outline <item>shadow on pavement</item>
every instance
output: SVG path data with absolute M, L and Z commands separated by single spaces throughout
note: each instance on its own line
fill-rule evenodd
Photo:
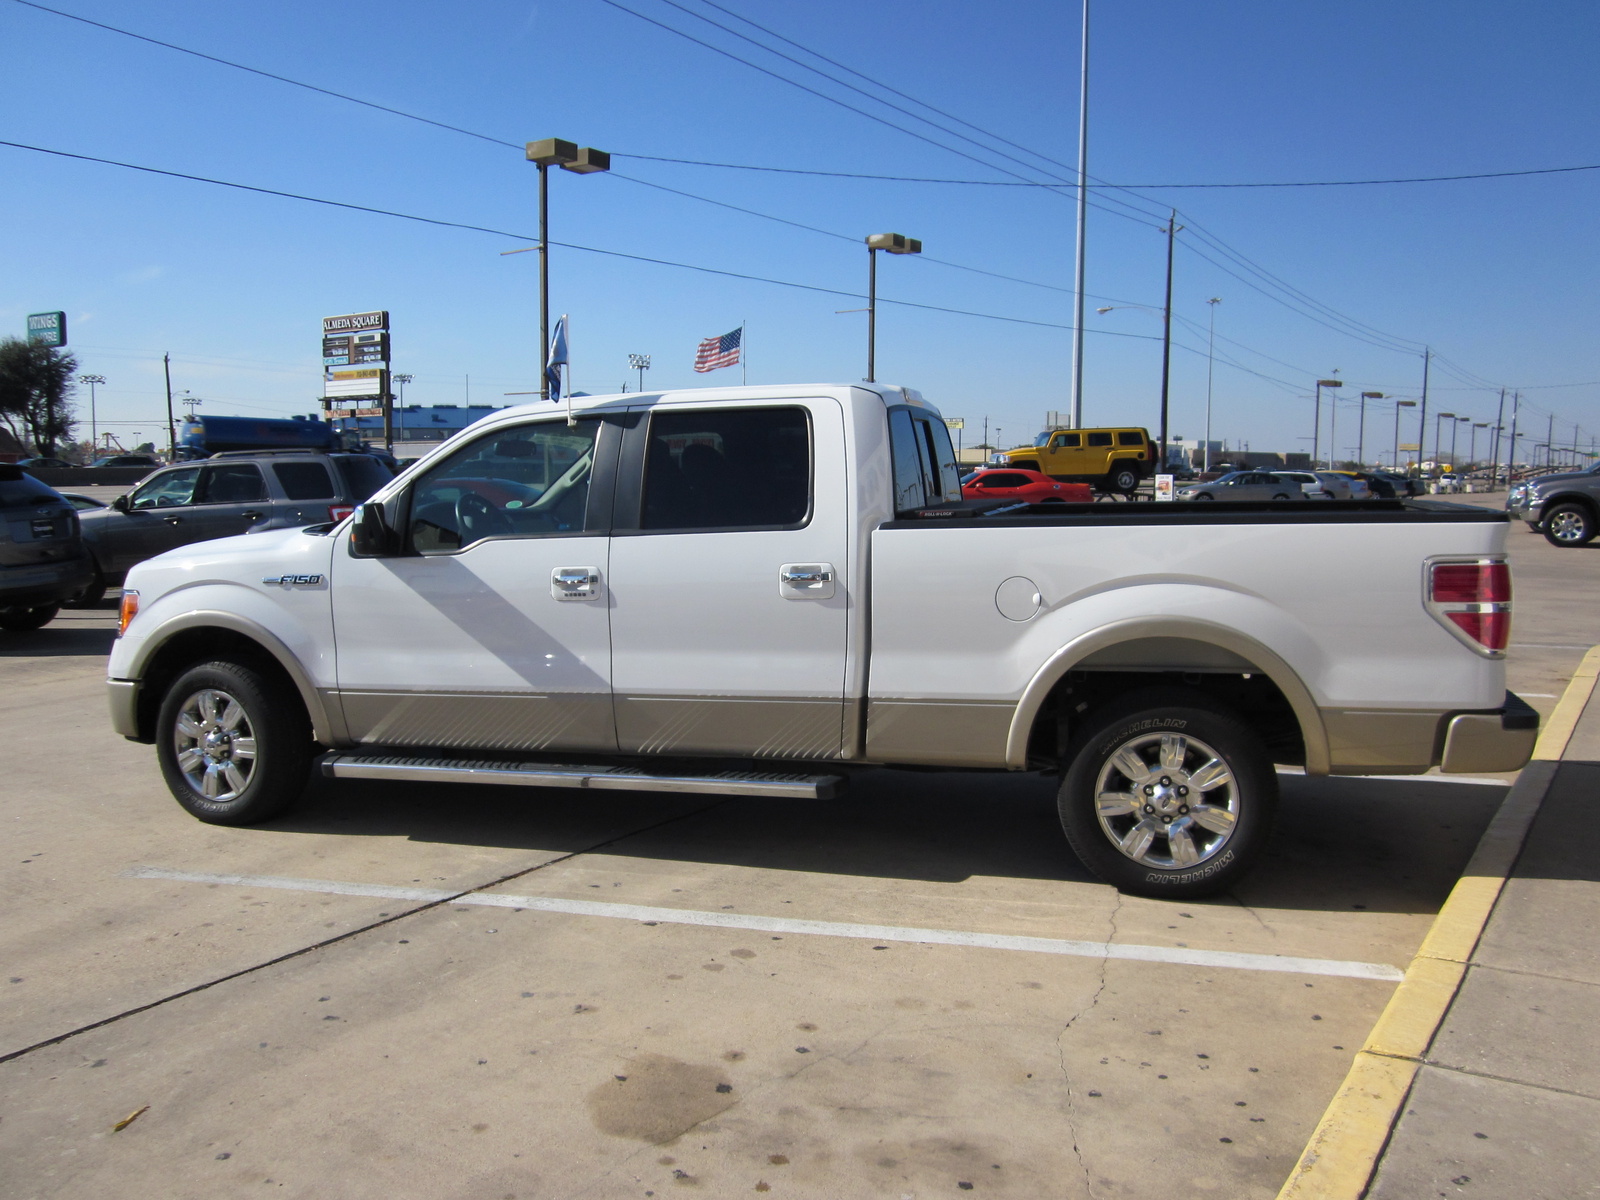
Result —
M 1094 882 L 1066 845 L 1055 811 L 1055 779 L 1005 773 L 945 774 L 882 770 L 860 775 L 832 802 L 787 802 L 442 784 L 314 780 L 299 808 L 271 826 L 282 831 L 571 852 L 594 846 L 611 830 L 624 831 L 600 853 L 776 870 L 951 883 L 982 877 Z M 1477 784 L 1283 776 L 1279 830 L 1270 855 L 1227 903 L 1286 909 L 1430 912 L 1441 906 L 1504 795 L 1504 788 Z
M 108 657 L 116 638 L 116 628 L 99 623 L 91 626 L 70 624 L 60 617 L 40 630 L 26 632 L 0 632 L 0 658 L 77 657 Z

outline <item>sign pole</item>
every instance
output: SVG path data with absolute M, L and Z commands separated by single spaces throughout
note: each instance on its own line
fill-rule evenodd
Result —
M 166 353 L 163 358 L 165 379 L 167 418 L 167 422 L 169 434 L 169 462 L 175 460 L 175 428 L 173 418 L 173 399 L 170 372 L 170 353 Z

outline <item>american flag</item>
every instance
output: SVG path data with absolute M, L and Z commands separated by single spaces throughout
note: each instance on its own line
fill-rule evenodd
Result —
M 737 365 L 740 361 L 743 326 L 724 335 L 705 339 L 698 346 L 694 367 L 697 372 L 708 372 L 719 368 Z

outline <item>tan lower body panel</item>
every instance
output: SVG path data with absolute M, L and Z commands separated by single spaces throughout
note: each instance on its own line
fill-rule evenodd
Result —
M 340 695 L 350 737 L 358 743 L 398 746 L 419 746 L 508 751 L 589 750 L 616 752 L 610 694 L 541 694 L 345 692 Z
M 1013 703 L 873 699 L 868 704 L 866 757 L 876 762 L 950 766 L 1005 768 L 1007 740 L 1015 708 Z
M 1412 774 L 1425 772 L 1439 760 L 1440 732 L 1443 713 L 1396 710 L 1350 710 L 1325 708 L 1320 711 L 1327 735 L 1332 774 Z
M 809 760 L 830 760 L 839 758 L 843 741 L 844 702 L 842 698 L 792 698 L 632 696 L 616 695 L 615 706 L 618 745 L 623 752 L 649 754 L 723 754 L 745 757 Z

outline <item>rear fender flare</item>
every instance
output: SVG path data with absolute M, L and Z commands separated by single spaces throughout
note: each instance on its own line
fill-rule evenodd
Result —
M 1214 645 L 1247 660 L 1276 685 L 1290 704 L 1302 733 L 1305 749 L 1305 772 L 1309 775 L 1327 775 L 1331 765 L 1326 729 L 1313 695 L 1286 661 L 1255 639 L 1223 625 L 1195 619 L 1131 618 L 1087 632 L 1059 649 L 1043 664 L 1028 683 L 1014 712 L 1007 739 L 1006 766 L 1013 770 L 1026 770 L 1029 738 L 1035 719 L 1055 685 L 1077 664 L 1093 654 L 1128 641 L 1150 637 L 1181 638 Z

